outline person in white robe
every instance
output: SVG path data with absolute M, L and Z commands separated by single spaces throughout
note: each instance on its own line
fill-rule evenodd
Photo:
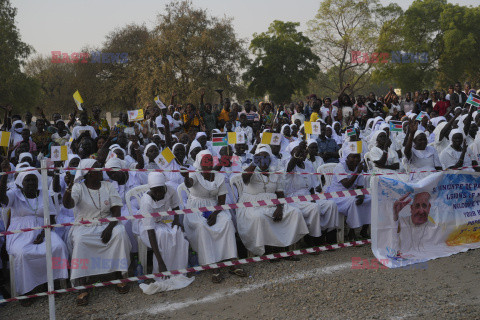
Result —
M 444 170 L 449 169 L 455 169 L 463 167 L 472 167 L 472 161 L 470 157 L 467 153 L 467 145 L 465 141 L 463 132 L 459 129 L 454 129 L 450 131 L 449 137 L 450 145 L 442 151 L 439 158 L 441 163 Z M 471 172 L 476 171 L 472 168 L 461 169 L 465 171 Z
M 72 262 L 86 262 L 88 267 L 72 268 L 70 279 L 75 284 L 85 284 L 87 276 L 97 275 L 118 272 L 126 276 L 130 262 L 130 256 L 131 244 L 124 226 L 117 222 L 103 223 L 98 222 L 79 226 L 73 226 L 70 230 L 68 247 L 71 252 Z M 63 205 L 68 209 L 74 208 L 75 222 L 110 217 L 120 217 L 123 203 L 115 187 L 109 182 L 103 180 L 102 171 L 89 171 L 85 168 L 101 168 L 100 164 L 95 159 L 83 159 L 80 163 L 73 183 L 66 188 L 63 198 Z M 88 305 L 89 292 L 81 292 L 77 298 L 77 305 Z M 117 290 L 120 294 L 129 292 L 129 284 L 117 284 Z
M 6 236 L 6 249 L 14 261 L 15 284 L 17 292 L 21 295 L 29 293 L 40 285 L 47 282 L 47 269 L 46 252 L 45 231 L 41 229 L 28 232 L 18 233 Z M 43 191 L 40 184 L 41 178 L 37 170 L 20 172 L 14 181 L 18 187 L 7 191 L 7 175 L 3 175 L 0 179 L 0 201 L 3 206 L 11 209 L 10 223 L 7 230 L 14 230 L 37 227 L 44 225 L 44 215 L 43 192 L 48 192 L 48 190 Z M 68 279 L 68 270 L 65 265 L 68 260 L 68 253 L 66 245 L 56 233 L 51 232 L 52 260 L 56 263 L 53 269 L 53 279 Z M 51 223 L 55 224 L 56 211 L 51 197 L 48 197 L 49 205 L 48 209 L 51 217 Z M 5 159 L 1 164 L 3 173 L 10 171 L 10 163 Z M 30 305 L 33 301 L 29 299 L 22 304 L 26 306 Z M 26 169 L 35 169 L 31 166 Z M 60 266 L 64 263 L 64 268 Z
M 154 255 L 153 264 L 153 273 L 184 269 L 188 266 L 188 252 L 189 244 L 185 237 L 181 227 L 178 214 L 172 217 L 166 216 L 155 218 L 151 217 L 140 220 L 140 237 L 144 244 L 153 250 Z M 176 190 L 166 184 L 166 178 L 164 174 L 159 172 L 150 172 L 148 176 L 148 183 L 149 191 L 145 192 L 140 201 L 140 207 L 139 214 L 143 215 L 162 212 L 179 209 L 180 203 Z M 189 285 L 195 278 L 188 278 L 184 275 L 173 275 L 170 279 L 162 278 L 156 278 L 155 283 L 142 286 L 142 290 L 146 293 L 151 293 L 154 288 L 156 292 L 183 288 Z
M 391 148 L 391 141 L 388 136 L 386 132 L 382 130 L 379 130 L 373 133 L 369 144 L 371 148 L 369 152 L 369 158 L 372 163 L 373 167 L 372 173 L 381 174 L 389 174 L 388 177 L 394 179 L 404 181 L 408 180 L 405 174 L 399 174 L 400 164 L 399 158 L 397 152 Z
M 432 172 L 418 172 L 421 171 L 428 171 L 441 170 L 442 166 L 435 148 L 427 145 L 427 137 L 426 133 L 416 129 L 417 126 L 415 122 L 411 122 L 410 128 L 406 145 L 403 152 L 408 165 L 408 172 L 412 172 L 410 174 L 409 181 L 414 181 L 416 182 L 432 174 Z
M 309 233 L 305 220 L 298 209 L 289 205 L 278 205 L 276 206 L 266 206 L 247 208 L 239 208 L 237 211 L 237 226 L 239 235 L 247 249 L 255 255 L 261 255 L 265 253 L 265 246 L 285 248 L 297 242 L 304 236 Z M 284 197 L 284 188 L 282 175 L 276 174 L 269 174 L 265 172 L 273 171 L 271 166 L 273 155 L 268 145 L 259 145 L 255 151 L 254 162 L 245 170 L 249 173 L 243 173 L 242 178 L 245 184 L 243 192 L 239 200 L 240 203 L 254 201 L 275 199 Z
M 292 206 L 297 208 L 301 211 L 309 230 L 309 236 L 313 238 L 306 237 L 310 245 L 319 245 L 326 240 L 330 243 L 334 243 L 336 239 L 336 230 L 339 225 L 338 209 L 334 201 L 328 200 L 318 200 L 314 202 L 299 202 L 291 203 Z M 285 195 L 288 197 L 302 196 L 322 192 L 318 179 L 313 175 L 303 174 L 301 173 L 310 173 L 314 172 L 312 164 L 306 161 L 307 153 L 307 142 L 300 142 L 291 152 L 291 157 L 286 167 L 285 184 Z M 320 239 L 323 230 L 326 236 Z
M 307 142 L 307 156 L 305 162 L 309 163 L 312 167 L 313 172 L 317 172 L 318 168 L 325 163 L 322 157 L 318 155 L 318 144 L 316 140 L 312 139 L 309 139 L 305 142 Z
M 229 259 L 237 258 L 237 249 L 235 237 L 235 228 L 231 218 L 230 214 L 223 210 L 219 210 L 212 212 L 194 213 L 185 215 L 184 220 L 185 233 L 192 247 L 198 254 L 199 262 L 201 265 L 214 263 Z M 209 150 L 203 150 L 197 154 L 194 166 L 196 170 L 203 170 L 204 172 L 183 173 L 184 178 L 184 182 L 189 191 L 187 203 L 187 208 L 198 208 L 225 204 L 227 190 L 224 176 L 220 174 L 212 172 L 205 172 L 213 170 L 213 157 Z M 212 278 L 213 283 L 219 283 L 223 281 L 223 277 L 219 269 L 215 269 Z M 245 276 L 244 271 L 240 268 L 237 275 Z
M 340 161 L 334 169 L 334 173 L 331 185 L 324 192 L 333 192 L 349 190 L 360 189 L 365 186 L 365 180 L 364 176 L 359 174 L 363 172 L 364 164 L 359 153 L 352 153 L 351 148 L 345 148 Z M 355 229 L 362 227 L 360 234 L 363 238 L 368 238 L 368 226 L 371 222 L 371 199 L 370 195 L 359 195 L 355 197 L 351 196 L 331 199 L 337 204 L 339 213 L 343 214 L 346 218 L 346 223 L 351 228 L 346 238 L 351 239 L 356 239 Z

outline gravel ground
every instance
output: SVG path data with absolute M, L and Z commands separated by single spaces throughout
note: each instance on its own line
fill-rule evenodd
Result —
M 351 269 L 352 258 L 374 259 L 370 245 L 360 247 L 346 248 L 314 255 L 302 256 L 299 262 L 285 261 L 277 263 L 261 262 L 247 265 L 246 270 L 250 273 L 250 278 L 240 278 L 224 272 L 226 279 L 222 284 L 211 284 L 211 274 L 207 272 L 196 274 L 196 280 L 186 289 L 149 296 L 142 293 L 136 283 L 128 295 L 118 295 L 113 287 L 96 288 L 90 298 L 90 304 L 86 307 L 77 307 L 75 303 L 76 294 L 61 294 L 56 297 L 57 319 L 251 319 L 399 319 L 480 319 L 480 250 L 473 250 L 446 258 L 429 261 L 425 269 Z M 17 301 L 0 308 L 0 319 L 48 319 L 48 302 L 47 298 L 41 298 L 28 308 L 21 307 Z

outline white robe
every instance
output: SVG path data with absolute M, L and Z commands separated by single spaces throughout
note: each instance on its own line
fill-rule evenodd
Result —
M 237 249 L 235 237 L 235 228 L 231 218 L 230 214 L 225 211 L 221 211 L 218 215 L 215 224 L 211 226 L 207 225 L 207 220 L 202 213 L 198 213 L 186 214 L 184 218 L 184 226 L 186 235 L 192 247 L 198 254 L 199 262 L 201 265 L 214 263 L 225 260 L 237 257 Z M 189 177 L 193 179 L 193 185 L 189 190 L 190 193 L 187 202 L 187 208 L 195 208 L 218 205 L 218 196 L 227 194 L 227 189 L 225 184 L 224 175 L 216 174 L 213 182 L 209 182 L 204 180 L 200 173 L 191 173 Z
M 346 221 L 350 228 L 358 228 L 371 223 L 371 199 L 370 195 L 365 195 L 364 202 L 360 205 L 356 205 L 356 196 L 350 196 L 331 199 L 338 205 L 338 211 L 346 217 Z M 339 182 L 344 179 L 349 179 L 352 175 L 338 175 L 341 174 L 350 174 L 354 172 L 348 169 L 345 163 L 339 162 L 332 173 L 336 174 L 333 177 L 332 182 L 325 192 L 329 192 L 346 191 L 345 187 Z M 363 175 L 358 175 L 355 182 L 349 190 L 355 189 L 359 186 L 365 186 L 365 180 Z
M 309 230 L 310 237 L 320 237 L 323 229 L 329 231 L 339 227 L 339 219 L 337 205 L 332 200 L 318 200 L 314 202 L 301 202 L 291 203 L 292 206 L 297 208 L 301 211 Z M 315 188 L 319 183 L 315 176 L 311 175 L 291 174 L 287 173 L 285 177 L 285 195 L 289 197 L 309 195 L 311 188 Z M 296 173 L 312 172 L 313 168 L 311 164 L 305 161 L 305 166 L 303 169 L 296 166 L 293 171 Z
M 267 206 L 247 208 L 239 208 L 237 211 L 237 226 L 239 235 L 247 249 L 255 255 L 262 255 L 265 251 L 265 246 L 286 247 L 295 243 L 300 240 L 303 236 L 310 233 L 301 212 L 295 207 L 288 205 L 284 205 L 283 210 L 283 217 L 281 221 L 277 222 L 273 222 L 273 214 L 276 210 L 276 206 Z M 266 176 L 260 173 L 254 172 L 248 184 L 246 184 L 239 202 L 244 202 L 277 199 L 275 192 L 283 191 L 282 177 L 277 174 Z
M 435 148 L 431 146 L 427 146 L 425 150 L 418 150 L 412 147 L 412 154 L 411 158 L 408 162 L 410 165 L 409 171 L 417 172 L 417 173 L 411 173 L 409 180 L 412 181 L 418 181 L 432 174 L 431 172 L 426 172 L 418 173 L 420 171 L 431 171 L 436 170 L 435 167 L 442 167 L 441 163 Z M 404 154 L 404 148 L 403 151 Z
M 15 281 L 16 289 L 19 294 L 23 294 L 32 290 L 39 285 L 47 282 L 46 243 L 45 239 L 41 244 L 35 245 L 33 242 L 41 232 L 41 230 L 35 230 L 30 232 L 18 233 L 7 236 L 6 243 L 6 248 L 9 254 L 13 256 L 15 272 Z M 16 188 L 7 192 L 7 196 L 9 200 L 8 207 L 11 208 L 11 221 L 8 230 L 15 230 L 40 226 L 44 225 L 43 201 L 42 193 L 35 199 L 26 199 L 20 191 Z M 58 263 L 53 266 L 53 279 L 68 279 L 68 271 L 66 264 L 68 257 L 67 247 L 63 241 L 55 232 L 51 232 L 52 248 L 52 261 Z M 51 197 L 49 197 L 49 210 L 52 216 L 56 213 Z M 66 262 L 63 268 L 58 262 Z
M 189 244 L 182 231 L 178 226 L 172 227 L 173 216 L 171 217 L 151 218 L 147 218 L 140 220 L 140 233 L 141 239 L 145 245 L 151 248 L 150 241 L 148 235 L 148 230 L 154 230 L 158 245 L 158 247 L 167 270 L 176 270 L 186 268 L 188 264 L 188 252 Z M 140 202 L 140 207 L 139 214 L 145 214 L 156 213 L 166 211 L 181 206 L 176 191 L 167 186 L 167 192 L 163 200 L 155 201 L 146 192 L 143 196 Z M 153 258 L 153 273 L 159 272 L 158 262 L 155 256 Z
M 71 274 L 71 280 L 87 276 L 111 273 L 116 271 L 127 272 L 130 261 L 130 255 L 131 245 L 127 233 L 123 224 L 119 223 L 113 229 L 110 241 L 106 244 L 101 241 L 101 234 L 109 223 L 96 223 L 82 226 L 75 226 L 70 229 L 68 246 L 71 251 L 72 263 L 87 259 L 87 268 L 73 268 Z M 75 203 L 74 211 L 75 221 L 88 220 L 111 217 L 110 207 L 124 205 L 116 189 L 110 182 L 102 181 L 100 190 L 91 190 L 86 187 L 84 182 L 74 184 L 71 195 Z
M 460 158 L 461 154 L 461 151 L 457 151 L 453 149 L 451 145 L 448 146 L 448 147 L 444 149 L 440 155 L 440 161 L 444 170 L 449 168 L 453 166 L 457 163 Z M 472 162 L 470 157 L 468 153 L 466 153 L 464 157 L 464 159 L 462 167 L 467 167 L 472 166 Z M 466 169 L 462 169 L 463 171 L 474 172 L 474 168 L 468 168 Z

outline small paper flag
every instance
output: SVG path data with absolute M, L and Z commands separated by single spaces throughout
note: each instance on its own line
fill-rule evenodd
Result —
M 311 134 L 320 135 L 321 131 L 321 126 L 319 122 L 309 122 L 305 121 L 304 124 L 304 129 L 306 134 Z
M 475 94 L 471 93 L 468 98 L 466 102 L 467 103 L 478 108 L 479 106 L 480 108 L 480 96 L 479 96 Z
M 350 153 L 357 153 L 361 154 L 362 152 L 362 141 L 357 141 L 355 142 L 348 142 L 347 146 L 346 146 Z
M 228 142 L 227 133 L 213 133 L 212 136 L 212 146 L 224 146 L 228 145 Z
M 280 145 L 282 136 L 281 134 L 276 133 L 265 132 L 262 136 L 261 143 L 264 144 L 276 145 Z
M 154 99 L 155 102 L 160 109 L 164 109 L 167 108 L 160 99 L 159 96 L 156 96 Z
M 161 167 L 164 167 L 168 165 L 175 157 L 171 150 L 167 147 L 160 153 L 160 154 L 156 159 L 157 164 Z
M 416 119 L 416 121 L 420 121 L 425 117 L 427 113 L 422 111 L 422 112 L 419 113 Z
M 83 108 L 81 106 L 82 103 L 84 102 L 78 90 L 73 94 L 73 97 L 78 109 L 81 111 L 83 111 Z
M 403 126 L 401 121 L 391 121 L 389 122 L 390 128 L 390 132 L 402 132 L 403 130 Z
M 355 130 L 354 126 L 350 126 L 346 128 L 346 132 L 347 136 L 352 136 L 356 134 L 356 130 Z
M 52 146 L 51 149 L 51 160 L 54 161 L 64 161 L 68 160 L 68 147 L 66 146 Z
M 231 144 L 245 144 L 245 134 L 242 132 L 228 132 L 228 143 Z
M 144 120 L 144 114 L 143 109 L 137 109 L 139 110 L 134 110 L 128 111 L 128 116 L 129 122 L 138 121 Z
M 0 142 L 0 146 L 3 147 L 8 147 L 9 145 L 11 134 L 11 133 L 6 131 L 2 131 L 1 133 Z

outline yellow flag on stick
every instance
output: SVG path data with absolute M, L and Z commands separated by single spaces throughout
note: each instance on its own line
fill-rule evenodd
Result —
M 128 111 L 128 114 L 129 122 L 138 121 L 144 120 L 144 114 L 143 109 L 138 109 L 140 110 L 134 110 Z
M 264 132 L 262 135 L 261 143 L 264 144 L 276 145 L 280 145 L 282 137 L 282 135 L 277 133 Z
M 320 135 L 321 127 L 320 123 L 318 122 L 309 122 L 305 121 L 304 124 L 305 135 L 306 134 L 311 134 Z
M 51 149 L 51 160 L 54 161 L 66 161 L 68 158 L 68 147 L 66 146 L 52 146 Z
M 9 145 L 11 134 L 12 133 L 5 131 L 1 131 L 3 132 L 0 132 L 1 135 L 0 140 L 0 146 L 3 147 L 8 147 Z
M 166 147 L 157 158 L 156 161 L 157 163 L 161 168 L 164 167 L 170 163 L 175 157 L 171 150 L 167 147 Z
M 78 90 L 73 94 L 73 97 L 78 109 L 81 111 L 83 111 L 83 107 L 82 109 L 81 105 L 83 102 L 83 100 Z

